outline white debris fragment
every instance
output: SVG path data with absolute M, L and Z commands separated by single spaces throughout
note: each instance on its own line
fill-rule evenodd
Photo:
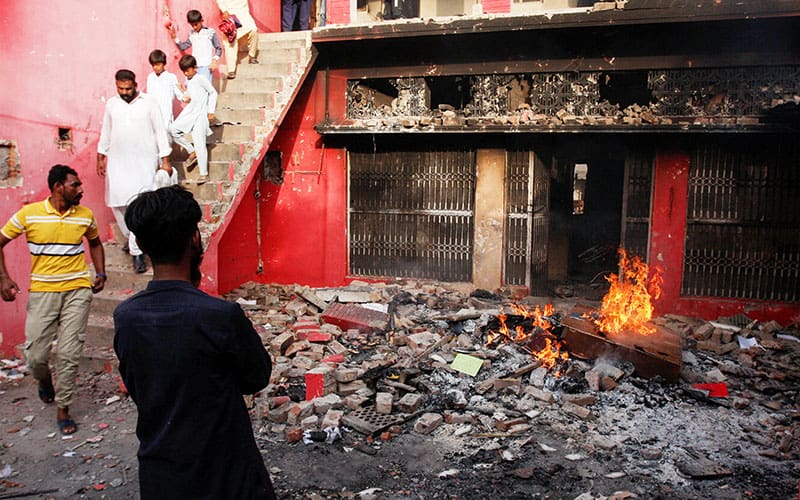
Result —
M 377 493 L 384 491 L 380 488 L 374 487 L 373 488 L 369 488 L 361 491 L 357 493 L 359 500 L 374 500 L 378 498 Z
M 572 461 L 577 461 L 582 460 L 586 457 L 584 455 L 577 453 L 573 453 L 575 454 L 569 454 L 565 456 L 566 459 Z
M 31 423 L 34 420 L 35 416 L 33 415 L 28 415 L 22 418 L 24 419 L 21 419 L 27 423 Z
M 605 477 L 611 479 L 617 479 L 625 476 L 627 475 L 623 472 L 619 471 L 617 471 L 606 474 Z
M 449 469 L 438 473 L 437 477 L 441 479 L 443 479 L 457 477 L 460 471 L 457 469 Z
M 112 404 L 121 400 L 121 397 L 117 395 L 114 395 L 114 396 L 107 398 L 105 404 L 108 405 Z
M 557 451 L 556 448 L 551 447 L 543 443 L 538 443 L 542 450 L 543 450 L 547 452 L 553 452 Z
M 472 431 L 472 425 L 468 424 L 458 428 L 453 434 L 455 437 L 459 437 L 468 433 Z
M 257 300 L 250 300 L 239 297 L 235 302 L 241 305 L 247 305 L 252 306 L 257 305 Z
M 1 471 L 0 469 L 0 478 L 4 479 L 9 477 L 14 473 L 13 469 L 10 465 L 6 465 Z

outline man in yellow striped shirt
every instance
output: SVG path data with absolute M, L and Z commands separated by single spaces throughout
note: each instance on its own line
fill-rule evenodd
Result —
M 78 364 L 82 351 L 92 294 L 102 290 L 106 281 L 104 253 L 92 211 L 79 205 L 84 190 L 76 171 L 66 165 L 55 165 L 49 170 L 48 183 L 51 193 L 44 201 L 23 206 L 0 230 L 0 296 L 5 301 L 13 301 L 20 292 L 19 287 L 10 277 L 5 264 L 3 249 L 11 240 L 25 233 L 32 262 L 30 294 L 27 307 L 25 352 L 27 363 L 39 385 L 39 397 L 46 403 L 56 402 L 58 426 L 63 435 L 77 432 L 77 426 L 70 416 L 69 409 L 75 391 Z M 55 387 L 49 367 L 51 345 L 56 336 L 58 353 Z M 90 254 L 96 272 L 93 280 L 84 255 L 83 237 L 88 240 Z

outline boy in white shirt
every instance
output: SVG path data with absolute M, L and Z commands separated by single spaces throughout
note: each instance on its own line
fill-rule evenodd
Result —
M 181 112 L 170 127 L 170 134 L 175 142 L 189 152 L 189 158 L 183 163 L 187 171 L 192 171 L 195 165 L 199 166 L 200 174 L 197 183 L 202 184 L 208 181 L 208 154 L 206 144 L 206 137 L 211 134 L 209 123 L 214 121 L 214 115 L 218 94 L 212 85 L 205 79 L 196 77 L 199 73 L 195 57 L 186 54 L 179 60 L 179 66 L 187 78 L 184 99 L 188 104 Z M 190 132 L 194 145 L 190 144 L 184 135 Z
M 196 10 L 190 10 L 187 14 L 187 20 L 191 26 L 192 30 L 187 40 L 182 42 L 177 36 L 177 32 L 174 26 L 169 29 L 175 42 L 181 51 L 185 51 L 192 46 L 192 54 L 195 58 L 197 62 L 197 72 L 206 78 L 208 82 L 212 82 L 212 73 L 217 67 L 219 59 L 222 53 L 222 47 L 214 30 L 203 25 L 203 18 L 201 13 Z
M 175 98 L 182 100 L 184 90 L 173 73 L 165 70 L 167 58 L 163 51 L 156 49 L 149 54 L 149 61 L 154 71 L 147 76 L 146 93 L 156 100 L 167 132 L 173 121 L 173 103 Z M 170 167 L 170 172 L 161 167 L 156 172 L 153 189 L 178 184 L 177 169 Z

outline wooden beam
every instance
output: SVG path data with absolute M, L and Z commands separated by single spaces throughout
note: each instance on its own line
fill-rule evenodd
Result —
M 606 356 L 630 362 L 634 365 L 636 374 L 645 378 L 651 378 L 660 374 L 667 382 L 676 383 L 680 377 L 681 359 L 681 339 L 679 335 L 665 328 L 655 325 L 656 333 L 645 335 L 630 331 L 612 335 L 598 330 L 594 323 L 580 316 L 592 310 L 587 306 L 577 305 L 562 322 L 564 329 L 562 337 L 566 344 L 566 348 L 570 355 L 578 358 L 591 360 Z

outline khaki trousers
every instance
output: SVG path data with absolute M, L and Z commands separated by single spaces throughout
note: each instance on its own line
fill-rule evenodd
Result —
M 255 29 L 237 38 L 233 43 L 224 42 L 225 53 L 227 68 L 227 72 L 231 73 L 236 71 L 238 61 L 239 39 L 246 39 L 248 46 L 248 56 L 255 58 L 257 54 L 258 37 L 258 33 Z
M 39 381 L 46 379 L 49 371 L 49 361 L 52 342 L 57 338 L 57 363 L 55 369 L 54 383 L 56 391 L 55 402 L 59 408 L 70 407 L 75 390 L 79 362 L 83 347 L 92 295 L 91 288 L 79 288 L 74 290 L 63 292 L 31 292 L 27 307 L 25 352 L 27 363 L 35 379 Z

